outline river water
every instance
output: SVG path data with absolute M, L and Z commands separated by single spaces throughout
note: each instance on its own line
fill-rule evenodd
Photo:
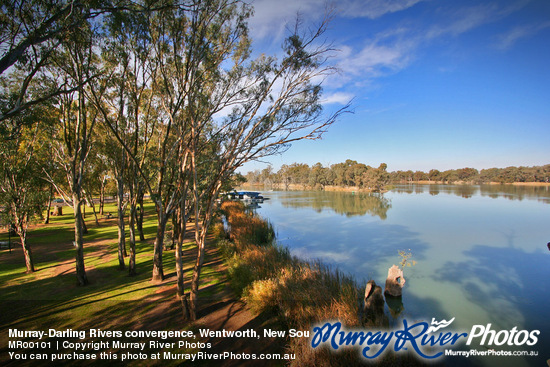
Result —
M 425 185 L 405 185 L 396 187 L 383 195 L 333 192 L 280 191 L 262 192 L 268 199 L 255 211 L 271 221 L 276 230 L 278 241 L 289 248 L 294 255 L 306 259 L 319 259 L 353 275 L 362 285 L 372 278 L 383 288 L 389 267 L 401 261 L 398 249 L 411 253 L 416 265 L 405 268 L 404 276 L 406 280 L 403 292 L 403 309 L 398 317 L 414 320 L 448 320 L 455 318 L 451 328 L 469 333 L 473 325 L 491 325 L 491 330 L 541 330 L 538 343 L 531 348 L 539 351 L 539 357 L 448 358 L 445 362 L 452 365 L 473 365 L 526 366 L 544 364 L 550 355 L 550 252 L 546 245 L 550 240 L 550 188 L 544 187 Z M 513 351 L 515 347 L 491 347 Z M 478 346 L 478 350 L 487 350 L 486 346 Z M 531 350 L 525 346 L 514 350 Z

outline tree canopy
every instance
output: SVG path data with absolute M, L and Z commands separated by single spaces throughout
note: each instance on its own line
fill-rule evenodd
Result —
M 74 220 L 77 280 L 80 285 L 88 284 L 84 255 L 86 229 L 83 217 L 86 204 L 91 206 L 97 219 L 93 195 L 100 194 L 100 211 L 109 180 L 117 197 L 119 268 L 124 270 L 127 253 L 125 231 L 130 230 L 129 273 L 135 275 L 135 251 L 136 229 L 142 239 L 143 199 L 148 192 L 155 205 L 158 219 L 153 255 L 152 281 L 161 281 L 164 277 L 162 258 L 167 225 L 171 220 L 177 244 L 178 294 L 187 304 L 189 294 L 189 317 L 195 317 L 197 294 L 206 244 L 206 234 L 212 220 L 218 195 L 244 163 L 285 151 L 292 142 L 303 139 L 318 139 L 349 106 L 328 113 L 323 107 L 321 81 L 335 70 L 327 61 L 333 50 L 321 39 L 330 15 L 316 27 L 304 31 L 298 22 L 281 46 L 280 56 L 253 56 L 247 22 L 253 8 L 244 1 L 223 0 L 183 1 L 161 0 L 155 1 L 143 0 L 49 1 L 19 0 L 0 7 L 0 132 L 3 143 L 2 153 L 10 156 L 3 180 L 4 198 L 16 198 L 29 191 L 28 204 L 6 205 L 12 215 L 24 211 L 25 221 L 41 211 L 34 198 L 43 204 L 52 187 L 74 211 Z M 193 218 L 197 253 L 190 291 L 185 293 L 181 257 L 181 244 L 189 217 Z M 31 151 L 17 147 L 41 131 L 43 148 L 40 159 Z M 50 117 L 47 125 L 41 118 L 41 113 Z M 21 224 L 21 236 L 28 226 Z

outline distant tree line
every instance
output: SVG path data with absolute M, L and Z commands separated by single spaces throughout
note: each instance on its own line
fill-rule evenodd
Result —
M 408 182 L 429 181 L 448 183 L 453 183 L 460 182 L 481 184 L 493 182 L 498 183 L 539 182 L 550 183 L 550 163 L 549 165 L 528 167 L 523 166 L 517 167 L 512 166 L 504 168 L 492 168 L 479 170 L 472 168 L 464 168 L 441 171 L 432 168 L 429 172 L 417 171 L 413 172 L 413 170 L 390 172 L 391 182 L 396 183 Z
M 283 166 L 275 173 L 271 166 L 264 169 L 248 172 L 245 177 L 249 184 L 274 184 L 286 189 L 293 185 L 300 185 L 305 188 L 323 190 L 326 186 L 355 187 L 372 191 L 382 191 L 388 184 L 427 181 L 446 183 L 455 183 L 459 182 L 476 184 L 493 182 L 502 183 L 529 182 L 550 182 L 550 165 L 527 167 L 490 168 L 479 171 L 473 168 L 464 168 L 441 171 L 433 169 L 428 172 L 418 171 L 401 171 L 387 172 L 387 166 L 384 162 L 377 168 L 349 159 L 344 162 L 335 164 L 325 167 L 320 163 L 310 166 L 306 164 L 298 163 Z
M 247 173 L 245 177 L 250 184 L 275 184 L 283 188 L 287 189 L 292 185 L 300 185 L 305 188 L 309 188 L 319 190 L 323 190 L 327 186 L 355 187 L 372 191 L 382 191 L 384 187 L 390 183 L 390 175 L 387 171 L 387 166 L 384 162 L 376 168 L 349 159 L 344 162 L 325 167 L 321 163 L 317 163 L 311 167 L 306 164 L 295 163 L 288 165 L 283 165 L 277 172 L 273 172 L 271 167 Z

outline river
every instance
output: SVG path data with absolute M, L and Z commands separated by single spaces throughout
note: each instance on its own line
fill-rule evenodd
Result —
M 362 285 L 372 278 L 383 288 L 389 267 L 402 261 L 397 250 L 403 250 L 411 254 L 416 264 L 404 270 L 403 309 L 398 317 L 413 320 L 448 320 L 455 318 L 452 328 L 469 332 L 474 325 L 491 325 L 491 330 L 541 330 L 538 342 L 533 348 L 543 354 L 536 358 L 535 366 L 550 357 L 550 252 L 546 245 L 550 240 L 550 187 L 421 185 L 402 185 L 382 195 L 357 193 L 293 191 L 279 191 L 261 192 L 268 199 L 255 210 L 274 225 L 280 243 L 290 248 L 292 254 L 305 259 L 319 259 L 353 275 Z M 495 365 L 531 366 L 535 360 L 531 357 L 463 359 L 452 357 L 448 364 Z M 477 346 L 479 350 L 488 350 L 483 346 Z M 530 350 L 524 346 L 516 350 Z M 506 350 L 506 346 L 494 348 Z

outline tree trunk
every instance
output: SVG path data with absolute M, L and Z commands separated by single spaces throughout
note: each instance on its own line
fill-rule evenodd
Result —
M 124 271 L 125 267 L 125 262 L 124 257 L 126 256 L 125 243 L 125 233 L 124 210 L 123 206 L 124 204 L 124 185 L 123 181 L 121 177 L 117 177 L 117 198 L 118 220 L 118 251 L 119 269 Z
M 135 228 L 136 206 L 134 200 L 130 205 L 129 229 L 130 237 L 130 246 L 129 269 L 129 275 L 134 276 L 137 274 L 136 269 L 136 243 Z
M 53 186 L 54 185 L 50 184 L 49 194 L 47 208 L 46 213 L 46 217 L 44 221 L 44 224 L 49 224 L 50 214 L 51 207 L 51 203 L 53 198 Z
M 15 225 L 15 230 L 18 235 L 20 239 L 23 251 L 25 257 L 25 261 L 27 270 L 26 273 L 31 273 L 35 271 L 33 261 L 31 248 L 26 239 L 26 231 L 24 221 L 24 219 L 18 218 L 16 212 Z
M 201 232 L 196 227 L 196 239 L 198 251 L 196 262 L 194 268 L 193 275 L 191 283 L 190 300 L 190 316 L 192 321 L 196 320 L 197 316 L 198 295 L 200 276 L 201 271 L 204 260 L 205 246 L 205 239 Z
M 104 215 L 104 211 L 105 193 L 105 188 L 106 180 L 107 179 L 103 178 L 100 189 L 99 206 L 99 213 L 100 215 Z
M 99 222 L 96 210 L 95 209 L 95 205 L 93 201 L 93 197 L 90 193 L 88 196 L 87 194 L 87 201 L 88 203 L 91 207 L 94 215 L 95 221 L 96 226 L 99 226 Z
M 179 297 L 183 297 L 185 293 L 184 286 L 183 256 L 183 243 L 185 234 L 186 226 L 185 217 L 182 212 L 184 203 L 180 207 L 176 215 L 173 216 L 177 218 L 177 222 L 174 226 L 174 231 L 176 234 L 176 227 L 178 232 L 176 247 L 176 261 L 177 283 L 177 294 Z
M 172 238 L 171 249 L 175 248 L 177 242 L 179 237 L 180 229 L 180 225 L 178 219 L 179 215 L 177 210 L 176 212 L 174 212 L 171 218 L 172 218 Z
M 81 213 L 81 223 L 82 233 L 83 235 L 88 234 L 88 231 L 86 223 Z
M 201 224 L 199 221 L 199 204 L 197 200 L 197 179 L 196 170 L 193 172 L 194 176 L 194 188 L 193 188 L 195 199 L 195 235 L 198 251 L 197 258 L 194 269 L 191 283 L 190 302 L 190 312 L 192 320 L 196 320 L 198 299 L 198 295 L 200 276 L 204 260 L 205 250 L 205 242 L 208 228 L 211 222 L 216 198 L 222 185 L 220 180 L 212 190 L 206 207 L 203 213 L 203 219 Z M 192 154 L 192 160 L 194 158 Z
M 27 269 L 26 273 L 31 273 L 35 271 L 33 261 L 31 248 L 26 239 L 26 235 L 22 234 L 20 234 L 20 238 L 23 250 L 25 257 L 25 261 Z
M 138 197 L 139 209 L 139 215 L 137 215 L 137 228 L 139 233 L 140 241 L 145 241 L 145 238 L 143 230 L 144 211 L 143 198 L 144 194 L 142 189 L 140 187 L 139 189 Z
M 184 320 L 189 320 L 191 317 L 188 297 L 185 293 L 184 282 L 183 257 L 183 243 L 186 230 L 185 201 L 186 200 L 182 200 L 182 204 L 179 211 L 178 216 L 178 235 L 176 247 L 176 262 L 177 284 L 177 297 L 181 300 L 182 306 L 182 311 Z
M 182 311 L 184 320 L 188 320 L 192 318 L 191 317 L 189 302 L 187 295 L 185 294 L 184 283 L 183 259 L 182 246 L 182 242 L 178 240 L 176 246 L 176 261 L 177 283 L 177 297 L 181 300 L 182 306 Z M 194 320 L 196 316 L 192 319 Z
M 162 259 L 163 253 L 163 243 L 165 230 L 167 219 L 167 215 L 159 210 L 158 217 L 158 221 L 157 232 L 154 247 L 153 268 L 153 272 L 152 281 L 157 282 L 164 280 L 163 263 Z
M 82 217 L 81 206 L 81 199 L 78 194 L 73 194 L 73 203 L 75 223 L 75 240 L 74 244 L 76 249 L 76 272 L 78 284 L 82 286 L 86 285 L 89 283 L 86 275 L 85 268 L 83 250 L 83 230 L 84 222 Z

